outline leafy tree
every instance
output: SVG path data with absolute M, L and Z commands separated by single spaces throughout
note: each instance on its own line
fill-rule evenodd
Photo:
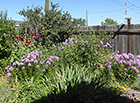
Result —
M 117 21 L 112 20 L 114 19 L 106 18 L 104 22 L 103 20 L 101 23 L 101 25 L 117 25 L 118 24 Z
M 0 59 L 5 59 L 3 58 L 9 57 L 9 56 L 11 53 L 11 46 L 14 39 L 13 38 L 15 37 L 13 37 L 16 31 L 15 23 L 10 20 L 7 20 L 7 11 L 3 12 L 1 10 L 0 15 Z
M 32 9 L 31 7 L 31 10 L 28 6 L 27 10 L 23 9 L 23 10 L 19 12 L 19 14 L 25 17 L 25 23 L 21 25 L 21 30 L 19 31 L 24 32 L 25 28 L 27 32 L 27 33 L 32 34 L 39 34 L 40 39 L 38 40 L 41 41 L 44 46 L 44 44 L 46 45 L 50 43 L 51 42 L 61 42 L 66 40 L 64 39 L 66 39 L 73 34 L 76 30 L 75 26 L 76 26 L 72 20 L 72 19 L 71 15 L 67 12 L 61 11 L 63 10 L 58 10 L 59 5 L 57 4 L 55 4 L 55 5 L 51 3 L 51 9 L 47 11 L 46 12 L 46 13 L 43 12 L 43 8 L 41 7 L 36 7 Z
M 75 17 L 73 20 L 76 25 L 79 26 L 85 26 L 86 24 L 86 20 L 81 18 L 76 19 Z

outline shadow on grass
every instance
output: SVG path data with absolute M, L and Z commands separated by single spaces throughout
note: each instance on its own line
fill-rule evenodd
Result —
M 120 95 L 113 95 L 117 91 L 106 91 L 106 89 L 102 89 L 102 85 L 100 85 L 97 83 L 91 82 L 90 84 L 86 82 L 81 82 L 80 84 L 76 84 L 73 86 L 68 86 L 67 91 L 62 90 L 61 89 L 59 93 L 56 93 L 55 89 L 52 94 L 51 92 L 47 97 L 42 97 L 41 99 L 37 100 L 31 103 L 140 103 L 138 102 L 134 102 L 134 101 L 129 99 L 129 98 L 118 96 Z

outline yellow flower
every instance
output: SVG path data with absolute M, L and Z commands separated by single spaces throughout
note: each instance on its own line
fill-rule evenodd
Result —
M 4 80 L 4 76 L 2 76 L 2 82 Z
M 9 83 L 9 81 L 6 82 Z
M 113 83 L 110 84 L 113 85 Z
M 3 82 L 1 81 L 0 81 L 1 84 Z
M 2 85 L 1 83 L 0 86 Z

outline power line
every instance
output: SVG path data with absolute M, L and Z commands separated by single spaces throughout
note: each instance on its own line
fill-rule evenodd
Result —
M 73 3 L 76 8 L 81 14 L 82 15 L 84 15 L 80 10 L 74 1 L 72 0 Z
M 137 8 L 140 8 L 140 6 L 138 6 L 128 0 L 125 0 L 133 6 Z
M 116 12 L 124 10 L 124 8 L 120 9 L 118 9 L 109 11 L 105 11 L 99 12 L 90 11 L 88 12 L 95 13 L 107 13 Z
M 115 1 L 117 0 L 113 1 L 115 0 L 113 0 L 109 0 L 116 4 L 121 6 L 123 7 L 125 6 L 119 3 Z

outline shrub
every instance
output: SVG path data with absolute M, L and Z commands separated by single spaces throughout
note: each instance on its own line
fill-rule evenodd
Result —
M 64 12 L 64 10 L 62 14 L 62 10 L 58 10 L 58 4 L 55 5 L 51 4 L 51 6 L 52 8 L 44 14 L 42 10 L 44 9 L 42 8 L 36 7 L 32 9 L 27 8 L 27 10 L 23 9 L 23 10 L 19 12 L 19 14 L 25 17 L 27 21 L 23 24 L 25 28 L 21 29 L 21 32 L 23 32 L 22 30 L 26 30 L 24 29 L 27 28 L 27 33 L 34 35 L 32 34 L 36 33 L 34 34 L 39 34 L 41 43 L 47 45 L 51 42 L 61 42 L 63 41 L 72 35 L 75 31 L 76 30 L 75 27 L 74 23 L 72 22 L 72 18 L 68 12 Z

